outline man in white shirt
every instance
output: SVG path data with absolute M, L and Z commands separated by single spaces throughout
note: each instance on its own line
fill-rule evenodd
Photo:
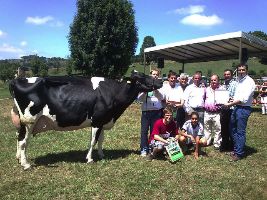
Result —
M 149 93 L 145 92 L 139 94 L 138 96 L 138 100 L 142 102 L 142 106 L 141 125 L 141 139 L 140 144 L 141 152 L 141 156 L 146 156 L 149 150 L 148 137 L 148 131 L 152 132 L 155 121 L 161 118 L 162 114 L 162 110 L 163 106 L 162 105 L 162 101 L 164 97 L 159 90 L 154 90 L 156 91 L 148 92 Z M 160 73 L 158 69 L 152 69 L 150 73 L 153 78 L 158 79 Z
M 168 75 L 168 83 L 164 84 L 162 88 L 160 90 L 164 95 L 164 97 L 166 105 L 172 109 L 174 113 L 174 119 L 176 119 L 176 113 L 178 108 L 182 108 L 184 100 L 183 99 L 183 90 L 181 86 L 177 83 L 176 84 L 177 78 L 176 73 L 172 71 L 170 71 Z M 181 128 L 180 126 L 179 128 Z
M 190 119 L 190 116 L 193 111 L 198 112 L 199 116 L 199 120 L 203 125 L 204 123 L 204 101 L 205 89 L 200 83 L 201 79 L 200 74 L 196 73 L 193 77 L 193 83 L 186 87 L 183 97 L 184 101 L 184 107 L 185 111 L 187 114 L 187 119 Z
M 186 115 L 185 111 L 183 107 L 179 107 L 181 108 L 177 108 L 177 114 L 176 118 L 177 126 L 181 128 L 184 124 L 185 123 Z M 184 92 L 185 90 L 188 85 L 188 75 L 185 73 L 181 73 L 179 79 L 179 84 L 181 87 Z
M 225 106 L 230 107 L 236 105 L 231 115 L 230 125 L 231 135 L 233 139 L 234 145 L 234 150 L 231 154 L 231 157 L 230 161 L 237 161 L 241 159 L 245 156 L 245 152 L 246 132 L 247 122 L 249 117 L 251 113 L 251 109 L 255 87 L 255 83 L 253 79 L 248 76 L 248 66 L 243 64 L 239 64 L 237 68 L 238 72 L 238 76 L 236 88 L 234 96 L 231 102 L 225 104 Z

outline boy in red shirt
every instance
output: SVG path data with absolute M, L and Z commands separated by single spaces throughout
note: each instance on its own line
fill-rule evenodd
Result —
M 167 139 L 170 137 L 175 137 L 178 141 L 179 136 L 178 135 L 178 129 L 174 120 L 173 121 L 173 116 L 172 111 L 170 108 L 166 107 L 163 111 L 164 116 L 163 117 L 162 119 L 159 119 L 155 122 L 152 133 L 150 136 L 149 142 L 152 147 L 153 151 L 152 152 L 147 158 L 148 160 L 152 160 L 158 153 L 163 151 L 168 143 Z

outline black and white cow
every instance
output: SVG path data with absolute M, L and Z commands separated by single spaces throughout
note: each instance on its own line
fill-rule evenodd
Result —
M 132 72 L 131 76 L 126 80 L 121 81 L 97 77 L 92 77 L 91 79 L 80 77 L 56 77 L 34 78 L 21 78 L 12 80 L 10 84 L 10 91 L 14 101 L 19 118 L 18 137 L 17 152 L 16 156 L 24 169 L 28 169 L 30 165 L 27 160 L 26 151 L 28 140 L 30 135 L 50 130 L 62 131 L 79 129 L 92 126 L 92 133 L 91 142 L 89 142 L 89 150 L 86 158 L 88 162 L 93 162 L 92 155 L 93 146 L 98 142 L 98 155 L 103 158 L 102 144 L 104 139 L 103 130 L 112 128 L 116 121 L 126 109 L 136 98 L 139 92 L 147 92 L 162 87 L 162 82 L 142 73 L 136 72 Z

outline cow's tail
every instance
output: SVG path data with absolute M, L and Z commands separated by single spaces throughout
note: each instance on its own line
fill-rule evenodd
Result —
M 14 98 L 15 94 L 14 96 L 14 91 L 15 81 L 14 83 L 15 80 L 14 79 L 10 81 L 9 84 L 9 91 L 12 98 Z

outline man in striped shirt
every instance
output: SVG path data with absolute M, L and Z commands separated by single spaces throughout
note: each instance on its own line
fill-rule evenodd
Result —
M 220 151 L 229 151 L 233 150 L 233 144 L 232 139 L 230 135 L 230 131 L 229 129 L 231 113 L 232 113 L 234 107 L 232 107 L 228 108 L 222 109 L 221 114 L 221 129 L 222 141 Z M 223 85 L 225 89 L 229 92 L 229 96 L 231 100 L 232 99 L 234 95 L 236 87 L 237 82 L 233 79 L 233 71 L 230 69 L 225 69 L 224 72 L 224 83 Z

